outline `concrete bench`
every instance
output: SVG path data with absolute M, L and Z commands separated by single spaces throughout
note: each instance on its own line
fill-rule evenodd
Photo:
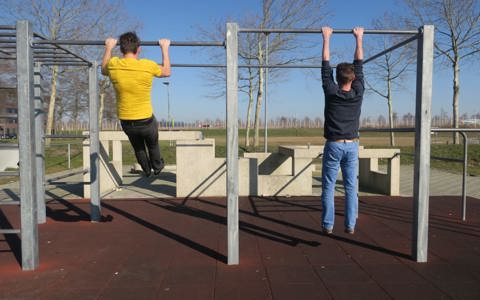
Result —
M 99 135 L 100 145 L 100 166 L 99 170 L 100 190 L 101 196 L 116 189 L 122 185 L 123 175 L 122 148 L 122 141 L 128 141 L 128 138 L 123 131 L 100 131 Z M 191 140 L 199 139 L 203 138 L 202 132 L 198 131 L 159 131 L 159 141 L 170 141 Z M 83 168 L 90 170 L 90 158 L 89 139 L 85 139 L 83 143 Z M 84 176 L 84 198 L 90 198 L 90 174 L 86 173 Z M 110 161 L 110 144 L 112 151 L 112 158 Z M 83 133 L 87 135 L 88 131 Z
M 391 196 L 400 196 L 400 156 L 397 154 L 400 153 L 400 149 L 359 149 L 359 185 L 364 188 L 383 194 Z M 379 171 L 378 160 L 380 159 L 387 159 L 387 168 L 386 172 Z
M 8 168 L 14 168 L 14 169 L 18 168 L 17 162 L 18 164 L 19 160 L 19 148 L 18 144 L 15 144 L 4 143 L 0 144 L 0 171 L 4 171 Z

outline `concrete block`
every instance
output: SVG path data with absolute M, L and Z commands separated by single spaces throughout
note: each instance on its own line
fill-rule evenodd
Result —
M 0 158 L 1 156 L 0 165 L 0 171 L 3 171 L 8 168 L 14 168 L 14 169 L 18 168 L 19 156 L 19 149 L 17 144 L 2 144 L 0 148 Z

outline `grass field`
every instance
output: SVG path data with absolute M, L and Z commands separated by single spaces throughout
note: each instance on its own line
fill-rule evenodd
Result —
M 71 144 L 71 168 L 77 168 L 83 166 L 81 142 L 77 139 L 55 139 L 46 150 L 46 173 L 49 174 L 68 169 L 67 144 Z M 279 145 L 305 145 L 309 143 L 313 145 L 321 145 L 325 142 L 322 129 L 270 129 L 268 138 L 269 144 L 269 152 L 275 152 Z M 437 135 L 432 135 L 431 156 L 463 159 L 463 145 L 451 145 L 451 133 L 442 133 Z M 360 144 L 368 148 L 373 147 L 390 148 L 388 133 L 361 133 Z M 205 138 L 214 138 L 216 145 L 216 156 L 225 157 L 226 153 L 226 129 L 202 129 Z M 470 144 L 468 154 L 468 174 L 476 176 L 480 176 L 480 144 Z M 400 149 L 402 153 L 414 153 L 414 133 L 398 133 L 395 135 L 398 146 L 394 147 Z M 431 163 L 432 167 L 456 173 L 462 173 L 462 163 L 438 161 L 432 158 Z M 239 156 L 246 152 L 263 151 L 263 131 L 260 131 L 260 144 L 257 148 L 251 147 L 245 148 L 245 130 L 241 129 L 239 133 Z M 175 164 L 176 160 L 175 146 L 169 146 L 168 140 L 160 142 L 161 153 L 167 164 Z M 132 164 L 136 162 L 132 148 L 128 142 L 123 142 L 123 164 Z M 401 164 L 413 164 L 413 156 L 403 155 L 401 159 Z M 12 177 L 0 177 L 0 185 L 17 179 Z M 480 140 L 480 135 L 469 134 L 469 138 Z

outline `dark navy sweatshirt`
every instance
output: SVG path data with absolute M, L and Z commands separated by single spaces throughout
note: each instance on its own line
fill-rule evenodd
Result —
M 362 60 L 353 60 L 354 67 L 355 79 L 352 83 L 350 91 L 343 91 L 335 82 L 333 78 L 333 71 L 328 61 L 322 61 L 322 84 L 325 96 L 325 103 L 324 116 L 325 120 L 324 127 L 324 136 L 327 140 L 354 139 L 359 137 L 358 133 L 360 116 L 364 90 L 363 64 Z

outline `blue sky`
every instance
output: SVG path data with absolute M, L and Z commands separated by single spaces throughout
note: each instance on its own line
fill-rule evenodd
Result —
M 240 21 L 244 15 L 258 12 L 261 8 L 261 0 L 209 0 L 201 1 L 185 0 L 163 1 L 126 1 L 125 5 L 130 14 L 142 22 L 142 28 L 138 31 L 143 40 L 155 40 L 165 37 L 175 41 L 195 40 L 200 28 L 211 28 L 214 23 L 227 18 Z M 175 120 L 196 120 L 225 118 L 225 100 L 208 98 L 210 91 L 203 70 L 176 68 L 169 79 L 170 85 L 171 112 Z M 284 116 L 302 118 L 306 116 L 313 118 L 318 116 L 323 117 L 324 100 L 320 82 L 304 71 L 294 70 L 287 70 L 287 79 L 277 83 L 270 83 L 268 99 L 269 118 Z M 371 27 L 372 20 L 387 11 L 403 13 L 403 9 L 396 0 L 367 1 L 341 0 L 343 1 L 328 1 L 327 8 L 331 13 L 326 25 L 336 28 L 351 28 L 355 26 Z M 474 85 L 479 80 L 478 64 L 469 64 L 461 67 L 461 88 L 460 113 L 473 113 L 480 112 L 479 97 L 474 91 Z M 436 63 L 434 73 L 433 113 L 437 114 L 442 109 L 451 115 L 452 79 L 451 70 Z M 406 89 L 394 93 L 394 110 L 400 115 L 415 111 L 415 77 L 405 80 Z M 161 83 L 165 79 L 157 79 L 154 84 L 152 98 L 156 115 L 158 119 L 167 118 L 167 96 L 166 87 Z M 207 62 L 205 57 L 198 53 L 198 49 L 173 47 L 170 50 L 172 63 L 198 63 Z M 376 116 L 387 113 L 387 106 L 384 100 L 372 94 L 366 94 L 361 116 Z M 344 35 L 332 37 L 332 53 L 336 50 L 353 53 L 353 38 Z M 144 57 L 159 61 L 160 57 L 158 48 L 145 47 L 142 52 Z M 239 117 L 245 118 L 247 100 L 243 94 L 239 94 Z M 313 50 L 321 54 L 321 37 L 319 36 L 318 48 Z M 369 35 L 363 39 L 366 46 L 369 41 Z

